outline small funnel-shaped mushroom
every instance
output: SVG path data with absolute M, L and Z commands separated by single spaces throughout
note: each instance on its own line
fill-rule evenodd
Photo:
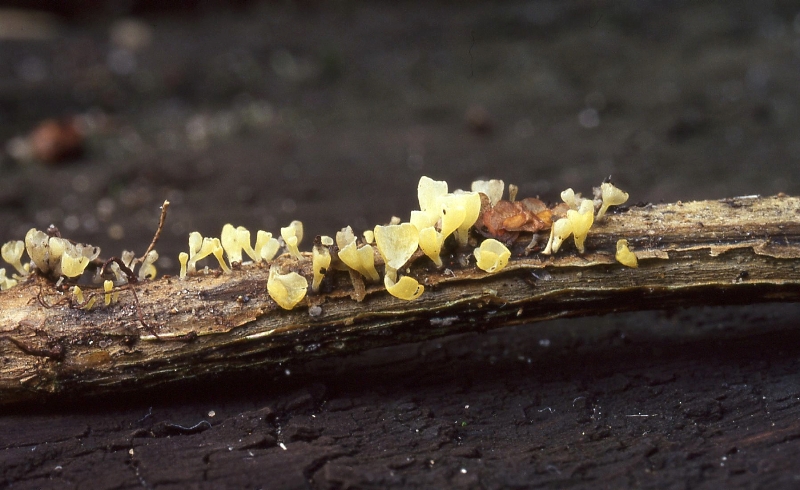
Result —
M 303 237 L 303 225 L 301 221 L 295 220 L 290 223 L 289 226 L 281 228 L 281 235 L 290 254 L 296 258 L 302 259 L 302 255 L 299 251 L 298 246 Z
M 157 274 L 157 270 L 154 264 L 158 260 L 159 256 L 156 250 L 150 250 L 145 257 L 139 269 L 138 276 L 139 280 L 151 279 L 155 278 Z
M 570 209 L 577 210 L 579 209 L 582 200 L 579 193 L 577 195 L 571 187 L 560 193 L 561 200 L 568 205 Z
M 312 291 L 317 292 L 324 277 L 331 263 L 331 255 L 327 247 L 321 244 L 319 245 L 315 245 L 312 250 L 312 268 L 313 272 Z
M 474 192 L 484 193 L 489 199 L 492 207 L 496 205 L 501 200 L 505 187 L 503 180 L 496 180 L 495 179 L 487 181 L 480 180 L 472 182 L 471 189 Z
M 238 231 L 232 224 L 228 223 L 223 226 L 220 237 L 221 244 L 228 258 L 228 260 L 231 265 L 242 262 L 242 253 L 243 249 Z
M 14 287 L 18 284 L 18 281 L 14 279 L 6 277 L 6 272 L 5 268 L 0 268 L 0 290 L 5 290 Z
M 187 272 L 187 265 L 189 257 L 188 253 L 184 252 L 180 252 L 178 257 L 180 265 L 180 273 L 179 275 L 180 279 L 185 279 Z
M 597 214 L 596 219 L 601 219 L 606 213 L 609 207 L 613 205 L 620 205 L 626 202 L 629 197 L 628 193 L 622 191 L 609 182 L 605 182 L 601 184 L 601 192 L 602 204 Z
M 594 209 L 592 200 L 587 199 L 582 201 L 579 212 L 571 209 L 567 211 L 567 218 L 571 223 L 574 240 L 576 247 L 581 254 L 585 251 L 584 243 L 590 229 L 594 221 Z
M 424 286 L 420 285 L 416 280 L 410 277 L 406 276 L 401 277 L 399 281 L 395 282 L 388 274 L 384 278 L 384 284 L 388 292 L 397 298 L 410 301 L 419 297 L 424 291 Z
M 267 285 L 267 289 L 270 297 L 283 309 L 290 310 L 296 306 L 305 296 L 307 292 L 308 284 L 306 278 L 295 272 L 291 272 L 287 274 L 280 274 L 275 265 L 270 270 Z
M 25 244 L 26 250 L 34 265 L 38 270 L 44 273 L 48 273 L 50 269 L 49 266 L 49 236 L 45 233 L 32 227 L 26 234 L 25 239 Z
M 616 252 L 615 257 L 617 261 L 624 265 L 628 267 L 634 268 L 638 267 L 638 260 L 635 254 L 629 249 L 627 240 L 623 239 L 618 239 L 616 246 Z
M 548 255 L 557 252 L 564 240 L 566 240 L 572 233 L 572 223 L 566 218 L 561 218 L 554 223 L 551 229 L 551 234 L 547 246 L 541 253 Z
M 494 239 L 486 239 L 481 243 L 480 247 L 475 249 L 473 253 L 476 258 L 477 266 L 481 269 L 489 273 L 500 272 L 507 264 L 511 254 L 510 250 L 506 246 Z
M 15 241 L 10 241 L 4 244 L 1 250 L 2 258 L 8 263 L 14 267 L 21 276 L 25 276 L 28 275 L 28 271 L 24 267 L 21 261 L 22 256 L 25 250 L 25 243 L 19 239 Z
M 481 205 L 480 194 L 476 192 L 466 192 L 456 190 L 453 195 L 458 197 L 465 212 L 464 219 L 455 232 L 456 239 L 461 246 L 466 246 L 469 236 L 469 230 L 475 223 L 480 215 Z
M 379 252 L 383 258 L 386 265 L 389 269 L 397 270 L 404 266 L 418 248 L 419 240 L 419 232 L 415 226 L 410 223 L 403 223 L 396 225 L 380 226 L 376 226 L 374 230 L 375 239 Z
M 280 248 L 280 244 L 276 238 L 273 238 L 271 233 L 260 230 L 257 233 L 256 243 L 254 249 L 258 261 L 262 261 L 270 262 L 275 256 Z
M 436 181 L 428 177 L 422 176 L 418 184 L 418 198 L 420 206 L 420 210 L 424 212 L 430 212 L 438 214 L 439 199 L 448 193 L 448 186 L 446 181 Z
M 437 267 L 442 267 L 443 263 L 440 254 L 444 238 L 432 225 L 419 231 L 419 248 L 434 262 Z

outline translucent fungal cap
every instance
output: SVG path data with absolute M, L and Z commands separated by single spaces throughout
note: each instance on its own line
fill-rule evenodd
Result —
M 419 248 L 434 262 L 437 267 L 442 267 L 443 263 L 440 255 L 444 239 L 443 235 L 436 230 L 432 225 L 419 231 Z
M 5 290 L 14 287 L 18 284 L 17 280 L 7 277 L 5 268 L 0 268 L 0 290 Z
M 576 194 L 571 187 L 561 192 L 560 196 L 563 202 L 567 204 L 569 208 L 574 210 L 578 210 L 580 206 L 582 201 L 580 193 Z
M 400 269 L 411 257 L 418 248 L 419 240 L 419 232 L 415 226 L 410 223 L 402 223 L 397 225 L 379 226 L 375 226 L 374 233 L 377 247 L 387 267 L 396 270 Z
M 638 260 L 635 254 L 629 249 L 627 240 L 623 239 L 618 239 L 616 246 L 616 252 L 615 257 L 618 262 L 628 267 L 634 268 L 638 267 Z
M 180 276 L 179 274 L 180 279 L 185 279 L 187 272 L 187 264 L 189 259 L 189 255 L 185 252 L 181 252 L 178 257 L 180 265 Z
M 410 277 L 406 276 L 401 277 L 399 281 L 395 282 L 388 274 L 384 278 L 384 284 L 387 290 L 391 295 L 401 299 L 410 301 L 419 297 L 424 291 L 424 286 L 420 285 L 418 281 Z
M 1 249 L 1 253 L 3 260 L 4 260 L 15 268 L 20 275 L 24 276 L 28 274 L 28 272 L 21 263 L 21 259 L 25 249 L 25 243 L 19 239 L 15 241 L 10 241 L 4 244 Z
M 89 263 L 89 259 L 85 256 L 70 252 L 62 253 L 61 260 L 61 274 L 70 278 L 81 276 Z
M 302 259 L 302 255 L 297 247 L 302 240 L 303 236 L 303 225 L 301 221 L 295 220 L 290 223 L 289 226 L 281 228 L 281 235 L 290 254 L 296 258 Z
M 44 273 L 50 272 L 50 261 L 49 236 L 45 233 L 32 227 L 26 234 L 25 239 L 25 246 L 28 254 L 37 269 Z
M 325 274 L 329 268 L 331 263 L 331 255 L 328 249 L 324 246 L 314 246 L 312 250 L 312 268 L 313 272 L 312 291 L 317 292 L 323 279 Z
M 155 278 L 157 274 L 157 270 L 154 264 L 158 260 L 159 256 L 156 250 L 150 250 L 145 257 L 140 267 L 138 275 L 139 280 L 151 279 Z
M 629 195 L 608 182 L 603 182 L 600 187 L 601 191 L 602 204 L 600 209 L 597 214 L 597 219 L 602 218 L 606 213 L 609 207 L 613 205 L 620 205 L 628 201 Z
M 480 215 L 481 203 L 480 194 L 476 192 L 468 192 L 456 190 L 449 200 L 457 202 L 457 205 L 464 210 L 464 217 L 462 221 L 458 226 L 455 232 L 456 237 L 460 245 L 466 245 L 469 237 L 469 230 L 475 223 Z
M 566 218 L 561 218 L 552 225 L 550 238 L 546 247 L 541 253 L 550 255 L 548 254 L 556 253 L 559 249 L 564 240 L 566 240 L 572 233 L 572 222 Z
M 480 246 L 473 251 L 478 267 L 486 272 L 491 273 L 498 272 L 506 266 L 511 255 L 510 250 L 502 243 L 494 239 L 485 239 Z
M 223 226 L 220 237 L 221 244 L 226 254 L 231 265 L 242 262 L 242 254 L 243 248 L 238 231 L 232 224 L 228 223 Z M 248 234 L 247 232 L 249 243 L 249 231 Z
M 260 230 L 258 230 L 254 251 L 259 261 L 264 260 L 262 261 L 270 262 L 275 256 L 280 248 L 280 244 L 276 238 L 273 238 L 271 233 Z
M 439 198 L 442 197 L 448 193 L 448 186 L 446 181 L 436 181 L 426 176 L 422 176 L 418 184 L 418 197 L 420 208 L 423 212 L 429 212 L 438 213 Z
M 584 243 L 590 229 L 594 221 L 594 206 L 592 200 L 582 200 L 578 212 L 571 209 L 567 211 L 567 218 L 570 222 L 576 247 L 581 254 L 585 251 Z
M 267 284 L 267 290 L 270 297 L 283 309 L 290 310 L 296 306 L 305 296 L 308 288 L 308 282 L 306 278 L 295 272 L 291 272 L 287 274 L 280 274 L 275 266 L 271 267 Z
M 492 180 L 486 181 L 480 180 L 472 182 L 471 189 L 474 192 L 484 193 L 489 199 L 492 206 L 496 205 L 502 198 L 505 187 L 504 181 L 493 179 Z

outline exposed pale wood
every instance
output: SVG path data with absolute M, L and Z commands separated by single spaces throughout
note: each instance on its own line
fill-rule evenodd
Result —
M 289 312 L 280 310 L 266 293 L 267 267 L 245 266 L 230 275 L 212 274 L 181 279 L 165 277 L 137 285 L 138 309 L 131 291 L 121 291 L 118 304 L 88 312 L 68 307 L 68 298 L 42 277 L 32 277 L 22 285 L 0 293 L 0 405 L 55 394 L 102 393 L 157 385 L 194 377 L 317 356 L 349 353 L 380 346 L 421 340 L 449 334 L 560 317 L 701 304 L 800 300 L 800 198 L 782 197 L 750 197 L 635 207 L 623 213 L 610 215 L 590 231 L 586 254 L 578 255 L 569 243 L 556 256 L 524 255 L 527 238 L 514 245 L 511 262 L 500 274 L 488 275 L 471 265 L 460 267 L 470 251 L 451 256 L 447 270 L 437 271 L 425 257 L 412 264 L 410 273 L 427 286 L 424 295 L 411 303 L 393 298 L 378 285 L 368 285 L 364 302 L 354 302 L 348 274 L 337 273 L 328 292 L 308 298 L 309 303 Z M 639 257 L 640 268 L 631 269 L 614 262 L 615 242 L 625 237 Z M 278 261 L 310 277 L 310 264 L 283 257 Z

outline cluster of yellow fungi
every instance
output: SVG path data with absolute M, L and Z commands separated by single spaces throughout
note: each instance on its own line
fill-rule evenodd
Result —
M 280 229 L 280 238 L 259 229 L 253 245 L 250 231 L 243 227 L 225 223 L 219 237 L 204 237 L 197 231 L 189 233 L 189 251 L 179 253 L 180 280 L 199 273 L 209 273 L 208 265 L 198 272 L 198 262 L 213 256 L 224 273 L 229 274 L 246 263 L 265 264 L 269 266 L 267 293 L 281 308 L 290 310 L 303 301 L 309 291 L 319 292 L 326 274 L 336 270 L 349 272 L 353 280 L 381 283 L 381 275 L 375 263 L 380 258 L 383 266 L 383 286 L 391 295 L 404 300 L 413 300 L 421 296 L 425 289 L 405 268 L 413 258 L 427 256 L 436 268 L 443 268 L 442 251 L 446 240 L 452 235 L 454 246 L 463 248 L 470 244 L 470 231 L 479 219 L 486 205 L 493 208 L 502 199 L 506 184 L 501 180 L 477 181 L 472 183 L 471 191 L 449 191 L 447 183 L 422 176 L 417 187 L 419 209 L 412 211 L 408 223 L 394 217 L 388 225 L 379 225 L 357 237 L 349 225 L 336 233 L 334 237 L 316 236 L 311 253 L 311 284 L 292 264 L 309 259 L 298 249 L 303 237 L 303 222 L 295 221 Z M 73 242 L 32 228 L 23 241 L 11 241 L 2 246 L 2 256 L 17 272 L 8 278 L 5 269 L 0 269 L 0 289 L 8 289 L 31 272 L 31 265 L 46 276 L 76 283 L 90 263 L 99 256 L 99 248 Z M 584 199 L 570 188 L 561 193 L 564 209 L 550 227 L 550 235 L 542 254 L 556 254 L 565 241 L 572 235 L 577 251 L 583 254 L 585 240 L 594 222 L 602 218 L 610 206 L 623 204 L 629 196 L 606 181 L 595 192 L 595 200 Z M 473 252 L 477 267 L 490 274 L 500 272 L 508 263 L 512 253 L 504 244 L 490 237 L 482 240 Z M 117 300 L 114 287 L 129 282 L 117 263 L 112 261 L 104 270 L 99 269 L 94 282 L 103 284 L 102 303 L 108 305 Z M 156 274 L 155 263 L 159 255 L 153 250 L 137 260 L 132 252 L 123 252 L 121 260 L 130 275 L 138 264 L 137 280 L 153 279 Z M 627 240 L 617 242 L 616 259 L 628 267 L 637 267 L 636 256 L 628 249 Z M 72 288 L 73 298 L 80 308 L 91 309 L 100 300 L 98 295 L 85 296 L 83 290 L 76 284 Z M 519 188 L 509 185 L 509 195 L 513 203 Z M 274 260 L 283 248 L 288 257 L 280 261 Z M 22 255 L 27 250 L 31 264 L 23 264 Z

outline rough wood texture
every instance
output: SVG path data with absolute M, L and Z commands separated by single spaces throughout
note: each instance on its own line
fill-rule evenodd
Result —
M 638 207 L 609 217 L 590 231 L 586 255 L 576 255 L 570 245 L 554 257 L 522 254 L 526 243 L 516 243 L 512 261 L 500 274 L 488 275 L 473 267 L 458 267 L 459 257 L 453 256 L 445 273 L 427 267 L 428 259 L 418 259 L 411 271 L 427 287 L 424 296 L 410 303 L 392 298 L 378 286 L 369 287 L 366 299 L 360 304 L 349 297 L 352 291 L 345 274 L 335 278 L 328 293 L 308 300 L 322 311 L 312 316 L 308 307 L 299 307 L 290 312 L 279 310 L 265 292 L 267 268 L 245 267 L 231 275 L 196 276 L 183 281 L 167 277 L 137 285 L 138 309 L 130 292 L 122 291 L 118 304 L 88 312 L 69 307 L 67 299 L 43 278 L 36 277 L 0 295 L 1 354 L 4 362 L 0 370 L 0 403 L 9 403 L 52 394 L 94 394 L 127 390 L 298 359 L 362 351 L 370 348 L 543 319 L 617 311 L 669 307 L 673 305 L 795 301 L 800 297 L 800 199 L 780 196 L 768 198 L 750 197 Z M 632 270 L 616 263 L 613 254 L 618 238 L 627 238 L 639 257 L 640 267 Z M 309 275 L 308 263 L 294 263 L 284 256 L 285 264 Z

